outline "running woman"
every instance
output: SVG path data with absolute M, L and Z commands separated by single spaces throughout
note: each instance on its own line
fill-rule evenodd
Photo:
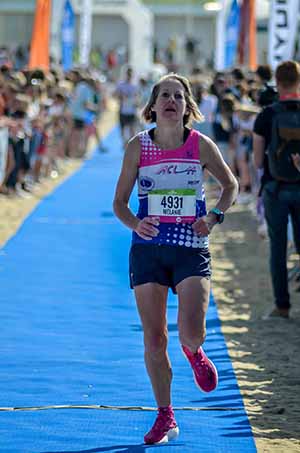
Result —
M 202 347 L 206 333 L 206 314 L 209 302 L 211 270 L 208 237 L 214 226 L 224 220 L 224 213 L 232 204 L 237 196 L 238 188 L 236 180 L 217 147 L 210 139 L 189 127 L 193 121 L 202 121 L 202 116 L 192 95 L 189 80 L 179 75 L 171 73 L 161 78 L 154 86 L 149 100 L 142 113 L 145 121 L 151 123 L 156 122 L 156 127 L 139 133 L 129 141 L 124 157 L 121 173 L 117 184 L 114 202 L 115 215 L 133 232 L 130 254 L 130 279 L 144 331 L 145 361 L 158 408 L 158 414 L 153 426 L 144 438 L 146 444 L 162 443 L 177 437 L 179 433 L 171 403 L 171 389 L 172 371 L 167 349 L 168 336 L 166 313 L 167 296 L 169 286 L 178 296 L 178 329 L 182 350 L 191 365 L 196 384 L 203 392 L 211 392 L 217 387 L 218 375 L 216 368 L 206 355 Z M 207 213 L 203 183 L 203 170 L 204 166 L 219 182 L 221 186 L 220 197 L 214 208 Z M 139 212 L 135 216 L 127 205 L 136 180 L 138 184 L 139 198 Z

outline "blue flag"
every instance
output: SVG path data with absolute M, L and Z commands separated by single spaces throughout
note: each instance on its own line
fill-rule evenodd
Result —
M 71 69 L 73 65 L 73 58 L 74 38 L 75 16 L 70 0 L 66 0 L 65 3 L 63 13 L 61 30 L 62 44 L 62 65 L 65 72 Z
M 231 8 L 228 16 L 226 24 L 225 37 L 225 65 L 224 63 L 225 68 L 231 68 L 235 64 L 237 53 L 238 41 L 239 37 L 240 19 L 240 6 L 237 0 L 232 0 Z

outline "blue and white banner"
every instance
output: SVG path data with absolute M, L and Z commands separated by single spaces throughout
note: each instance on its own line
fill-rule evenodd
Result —
M 80 16 L 79 51 L 79 60 L 81 65 L 85 67 L 89 65 L 91 46 L 92 24 L 92 0 L 82 0 L 82 4 Z
M 225 33 L 226 13 L 226 9 L 225 0 L 220 0 L 220 7 L 217 14 L 216 19 L 215 39 L 216 45 L 214 61 L 214 66 L 216 71 L 220 71 L 224 70 L 225 57 L 224 53 L 225 51 L 225 43 L 224 39 Z
M 65 3 L 63 12 L 61 32 L 62 40 L 62 65 L 65 72 L 71 69 L 73 65 L 74 36 L 75 18 L 74 12 L 70 0 L 66 0 Z
M 271 0 L 269 25 L 268 62 L 274 70 L 281 61 L 293 59 L 295 55 L 295 50 L 298 26 L 299 8 L 299 0 Z
M 232 0 L 231 8 L 230 9 L 226 24 L 225 35 L 225 55 L 224 68 L 230 68 L 234 66 L 236 62 L 237 54 L 237 49 L 239 37 L 240 19 L 240 6 L 237 0 Z

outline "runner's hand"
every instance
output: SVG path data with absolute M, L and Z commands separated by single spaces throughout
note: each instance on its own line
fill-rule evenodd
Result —
M 205 216 L 198 219 L 192 224 L 192 228 L 195 233 L 199 236 L 205 236 L 209 235 L 215 223 L 209 216 Z
M 139 221 L 139 222 L 135 230 L 134 231 L 142 238 L 146 240 L 152 240 L 152 238 L 157 236 L 159 233 L 159 229 L 155 228 L 155 226 L 159 226 L 159 217 L 146 217 Z

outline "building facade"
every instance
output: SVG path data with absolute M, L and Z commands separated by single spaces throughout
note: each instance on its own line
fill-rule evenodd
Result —
M 149 10 L 153 19 L 152 32 L 148 39 L 151 41 L 150 46 L 157 46 L 161 48 L 165 48 L 175 43 L 176 50 L 175 59 L 182 59 L 182 51 L 188 40 L 196 46 L 196 56 L 199 64 L 211 63 L 214 57 L 215 43 L 216 11 L 206 11 L 200 1 L 182 2 L 177 0 L 170 2 L 145 0 L 144 9 Z M 91 40 L 93 49 L 99 47 L 104 51 L 122 45 L 130 49 L 131 31 L 130 21 L 124 15 L 124 8 L 126 8 L 126 0 L 93 0 L 92 36 Z M 0 0 L 0 46 L 16 47 L 21 44 L 26 47 L 30 43 L 34 14 L 35 0 Z M 257 41 L 258 45 L 258 60 L 261 64 L 266 62 L 267 36 L 267 28 L 263 18 L 258 25 Z M 53 38 L 59 41 L 60 21 L 64 0 L 52 0 L 53 8 Z M 79 34 L 79 18 L 82 0 L 73 0 L 72 2 L 76 16 L 76 41 L 78 44 Z M 132 22 L 141 20 L 138 12 L 135 18 L 133 12 Z M 109 5 L 115 7 L 109 9 Z M 135 35 L 134 40 L 139 38 Z

